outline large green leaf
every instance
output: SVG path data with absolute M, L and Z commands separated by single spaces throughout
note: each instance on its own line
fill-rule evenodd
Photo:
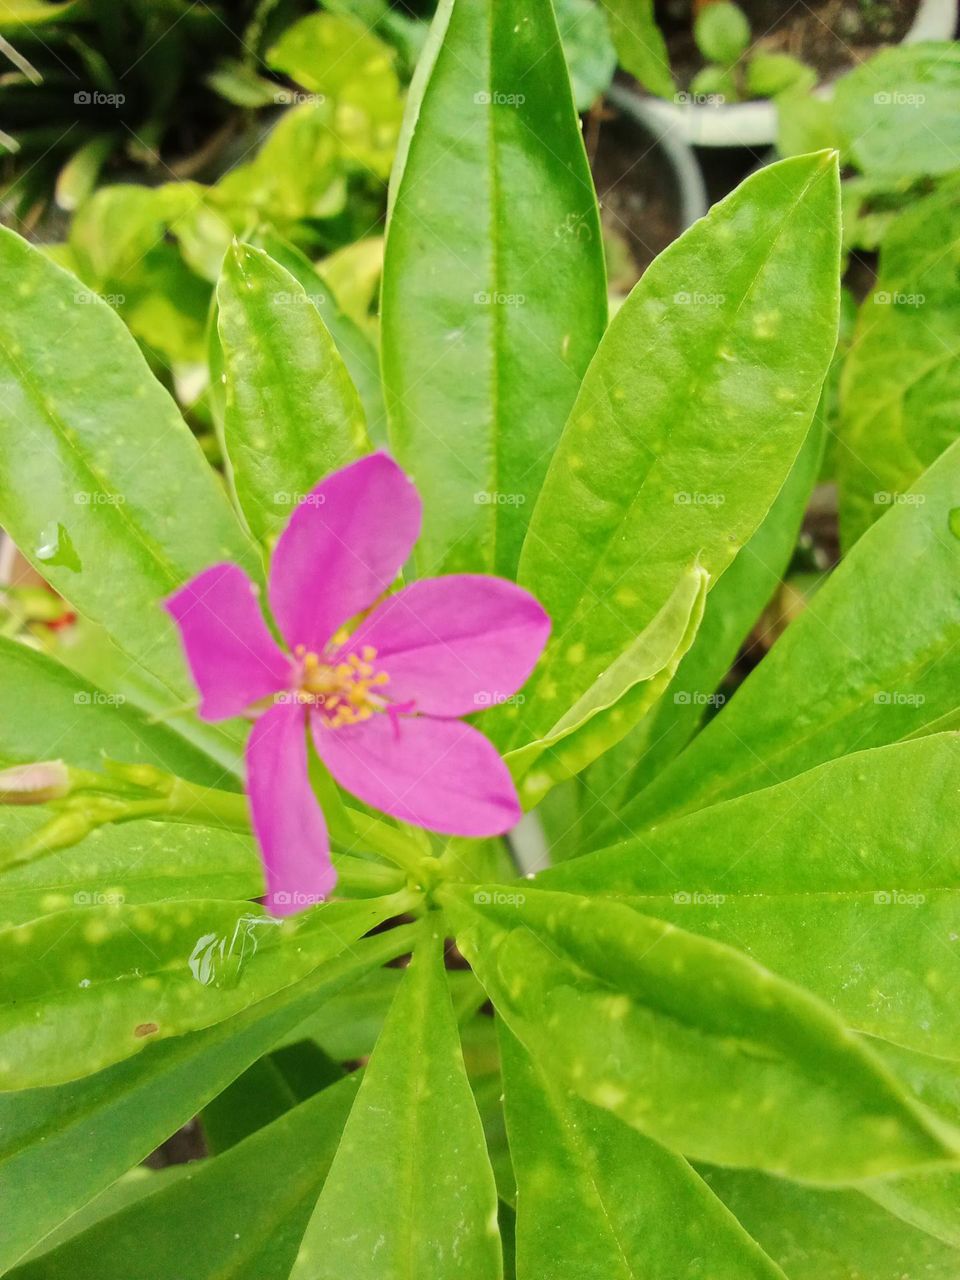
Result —
M 302 982 L 218 1026 L 151 1046 L 148 1052 L 81 1081 L 57 1087 L 0 1095 L 0 1197 L 4 1205 L 4 1229 L 0 1243 L 0 1271 L 11 1267 L 50 1232 L 148 1154 L 316 1008 L 321 999 L 402 952 L 410 940 L 406 930 L 397 930 L 359 943 L 352 951 Z
M 831 1184 L 925 1166 L 947 1157 L 958 1147 L 956 1135 L 907 1096 L 884 1067 L 819 1000 L 771 973 L 740 952 L 686 932 L 615 901 L 535 890 L 524 883 L 510 892 L 499 886 L 447 890 L 443 896 L 460 946 L 513 1034 L 567 1086 L 660 1142 L 690 1157 Z
M 952 531 L 951 516 L 960 494 L 960 443 L 953 444 L 913 487 L 914 501 L 897 504 L 864 535 L 733 698 L 699 736 L 650 786 L 626 806 L 619 817 L 632 830 L 641 830 L 653 820 L 694 810 L 786 779 L 851 750 L 881 745 L 930 730 L 960 707 L 960 538 Z
M 898 218 L 883 241 L 877 284 L 860 309 L 855 336 L 841 376 L 841 447 L 838 453 L 841 531 L 844 546 L 849 546 L 893 503 L 910 500 L 905 491 L 959 434 L 958 415 L 960 403 L 960 182 L 953 182 L 915 204 Z
M 0 929 L 78 905 L 121 903 L 130 905 L 189 899 L 221 899 L 234 902 L 264 894 L 262 865 L 251 837 L 221 828 L 148 821 L 101 826 L 78 843 L 6 869 L 2 865 L 8 853 L 55 815 L 44 807 L 0 810 Z
M 499 1238 L 496 1222 L 496 1190 L 475 1105 L 465 1073 L 443 965 L 442 935 L 433 919 L 421 924 L 421 934 L 408 974 L 396 998 L 371 1059 L 327 1181 L 306 1232 L 291 1280 L 408 1280 L 499 1279 L 502 1273 Z
M 710 1258 L 710 1280 L 784 1280 L 783 1276 L 684 1160 L 604 1111 L 579 1100 L 538 1067 L 501 1022 L 505 1102 L 511 1153 L 518 1183 L 517 1231 L 517 1275 L 519 1280 L 667 1280 L 696 1275 L 705 1256 Z M 686 1229 L 677 1231 L 678 1219 Z
M 21 1280 L 130 1280 L 131 1259 L 135 1258 L 137 1280 L 169 1280 L 182 1273 L 185 1258 L 190 1258 L 190 1280 L 287 1280 L 305 1226 L 327 1172 L 359 1082 L 357 1076 L 348 1077 L 291 1110 L 221 1156 L 192 1165 L 190 1176 L 177 1180 L 111 1216 L 11 1274 Z
M 703 1171 L 708 1184 L 792 1280 L 903 1280 L 907 1277 L 928 1280 L 954 1280 L 960 1272 L 960 1253 L 897 1220 L 856 1191 L 822 1191 L 754 1173 L 713 1169 Z
M 839 228 L 838 181 L 835 156 L 826 153 L 773 164 L 748 180 L 665 251 L 649 269 L 616 316 L 590 366 L 531 520 L 519 567 L 519 580 L 542 601 L 554 624 L 544 663 L 527 688 L 525 705 L 504 709 L 515 721 L 513 741 L 535 736 L 580 695 L 652 620 L 694 558 L 716 580 L 761 523 L 790 471 L 808 429 L 835 342 L 839 299 Z M 783 299 L 803 295 L 806 321 L 800 330 L 792 324 Z
M 404 907 L 397 897 L 360 903 L 331 903 L 282 922 L 250 903 L 198 902 L 154 903 L 146 906 L 98 905 L 96 897 L 92 906 L 80 906 L 1 931 L 0 1088 L 9 1090 L 61 1083 L 86 1075 L 143 1050 L 148 1043 L 206 1027 L 223 1020 L 289 986 L 353 947 L 362 935 Z
M 960 139 L 960 49 L 952 42 L 901 45 L 880 51 L 837 82 L 833 105 L 834 114 L 854 165 L 869 176 L 894 181 L 944 174 L 957 168 Z
M 60 663 L 21 644 L 0 638 L 0 761 L 3 765 L 61 758 L 75 767 L 99 770 L 104 756 L 126 763 L 151 763 L 201 785 L 224 787 L 239 785 L 222 767 L 163 724 L 154 721 L 127 701 L 124 695 L 108 693 L 74 674 Z
M 949 733 L 844 756 L 782 783 L 663 824 L 614 848 L 563 864 L 539 878 L 545 887 L 628 895 L 637 909 L 741 949 L 766 967 L 824 997 L 850 1027 L 921 1049 L 960 1058 L 960 1014 L 955 997 L 960 970 L 956 939 L 960 922 L 960 852 L 953 835 L 960 823 L 960 734 Z
M 237 244 L 227 254 L 218 288 L 218 326 L 223 351 L 226 382 L 224 438 L 233 486 L 252 533 L 268 546 L 288 521 L 297 503 L 303 501 L 321 478 L 369 449 L 362 406 L 334 343 L 308 293 L 293 276 L 259 249 Z
M 579 385 L 606 321 L 605 278 L 597 208 L 550 0 L 519 0 L 508 6 L 492 0 L 444 0 L 438 10 L 431 41 L 411 93 L 393 184 L 382 292 L 382 358 L 391 441 L 402 464 L 413 474 L 425 501 L 425 526 L 417 552 L 420 570 L 492 570 L 512 577 L 530 511 Z
M 806 505 L 817 475 L 823 450 L 823 417 L 819 408 L 795 465 L 761 526 L 744 546 L 708 598 L 703 619 L 690 648 L 677 669 L 666 696 L 660 699 L 621 746 L 598 760 L 587 775 L 592 802 L 615 812 L 624 798 L 635 794 L 685 746 L 712 707 L 723 703 L 716 691 L 734 662 L 741 645 L 783 577 L 793 552 Z
M 193 697 L 173 625 L 159 606 L 162 598 L 210 563 L 231 558 L 257 573 L 257 559 L 204 456 L 170 398 L 152 376 L 134 340 L 109 306 L 14 233 L 0 228 L 0 291 L 6 300 L 0 332 L 0 442 L 5 462 L 0 479 L 0 521 L 30 561 L 78 610 L 106 628 L 127 654 L 153 674 L 176 703 Z

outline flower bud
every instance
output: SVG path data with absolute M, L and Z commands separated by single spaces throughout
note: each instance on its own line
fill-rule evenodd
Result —
M 39 762 L 11 767 L 0 771 L 0 803 L 11 804 L 42 804 L 66 796 L 71 788 L 70 769 L 60 760 Z

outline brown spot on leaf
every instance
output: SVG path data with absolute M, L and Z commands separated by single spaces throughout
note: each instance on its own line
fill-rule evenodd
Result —
M 151 1022 L 138 1025 L 135 1029 L 134 1034 L 136 1038 L 142 1038 L 155 1033 L 159 1030 L 158 1024 Z

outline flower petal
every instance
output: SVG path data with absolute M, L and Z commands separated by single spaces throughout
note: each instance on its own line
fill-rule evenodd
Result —
M 320 756 L 339 785 L 366 803 L 401 820 L 447 834 L 480 837 L 501 834 L 514 826 L 522 815 L 512 778 L 495 748 L 480 732 L 463 722 L 429 717 L 376 715 L 360 724 L 333 729 L 312 721 L 314 743 Z
M 247 786 L 254 829 L 266 871 L 267 891 L 266 905 L 275 916 L 290 914 L 327 897 L 336 882 L 325 820 L 309 781 L 307 757 L 306 709 L 293 701 L 276 704 L 255 721 L 246 749 Z
M 204 570 L 165 601 L 165 608 L 177 624 L 192 676 L 201 694 L 200 718 L 211 721 L 238 715 L 255 702 L 289 686 L 293 664 L 274 641 L 262 616 L 255 586 L 240 567 L 231 563 L 221 563 Z
M 524 684 L 537 661 L 550 633 L 550 618 L 532 595 L 509 581 L 485 575 L 452 575 L 416 582 L 387 598 L 362 622 L 345 647 L 352 651 L 371 644 L 377 651 L 376 665 L 390 676 L 385 692 L 397 704 L 415 703 L 416 711 L 439 716 L 463 716 L 505 700 Z
M 291 649 L 299 645 L 320 653 L 339 627 L 370 605 L 391 585 L 410 553 L 421 526 L 421 503 L 412 482 L 391 458 L 379 451 L 335 472 L 322 481 L 296 509 L 274 548 L 269 579 L 269 602 L 279 628 Z

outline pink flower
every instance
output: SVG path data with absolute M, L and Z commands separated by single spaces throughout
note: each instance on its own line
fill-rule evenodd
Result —
M 308 780 L 307 731 L 319 756 L 339 785 L 370 806 L 411 824 L 453 835 L 484 837 L 507 832 L 521 816 L 515 786 L 498 752 L 479 731 L 458 719 L 513 694 L 527 679 L 547 639 L 550 620 L 533 596 L 508 581 L 481 575 L 457 575 L 415 582 L 375 603 L 395 581 L 419 534 L 422 504 L 411 481 L 388 455 L 377 452 L 326 477 L 295 510 L 273 551 L 268 584 L 269 609 L 290 652 L 279 647 L 262 617 L 253 583 L 237 565 L 223 562 L 203 571 L 165 603 L 177 625 L 201 699 L 199 715 L 211 721 L 250 713 L 256 717 L 246 750 L 247 785 L 254 828 L 266 867 L 268 904 L 279 915 L 291 911 L 290 901 L 326 897 L 335 883 L 326 824 Z

